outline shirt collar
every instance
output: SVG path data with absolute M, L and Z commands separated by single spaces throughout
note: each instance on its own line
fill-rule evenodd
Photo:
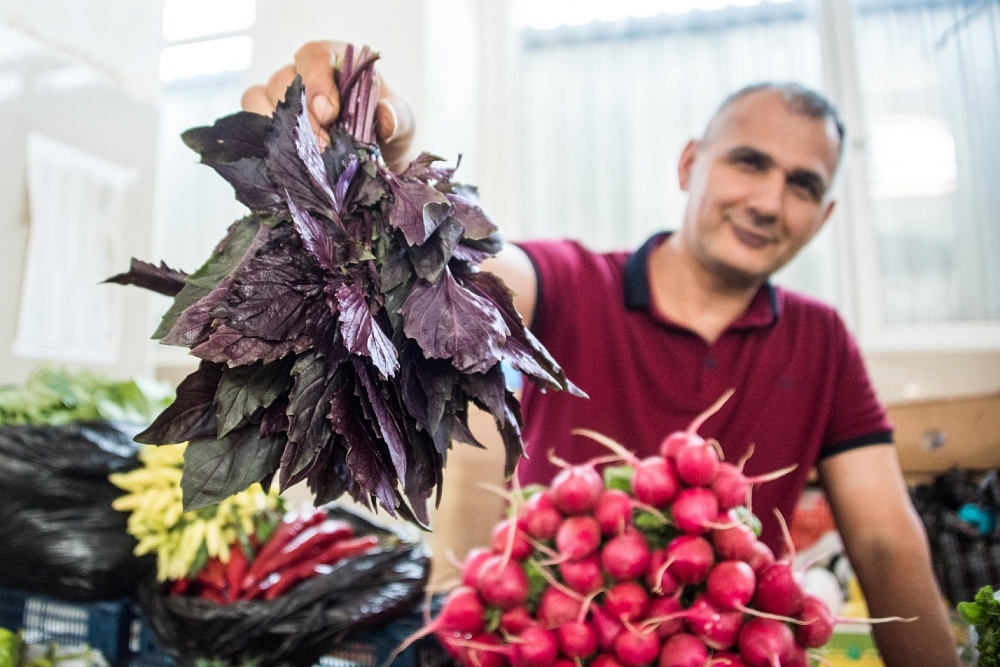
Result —
M 624 269 L 625 306 L 630 310 L 650 312 L 652 303 L 649 288 L 648 262 L 650 254 L 671 232 L 658 232 L 645 241 L 627 260 Z M 747 310 L 731 326 L 735 328 L 745 328 L 770 325 L 776 322 L 781 314 L 779 292 L 769 280 L 758 291 Z

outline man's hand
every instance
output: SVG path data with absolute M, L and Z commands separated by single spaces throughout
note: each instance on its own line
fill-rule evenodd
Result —
M 241 103 L 244 110 L 270 116 L 296 75 L 301 75 L 306 92 L 309 120 L 321 144 L 325 145 L 330 141 L 327 129 L 339 115 L 339 92 L 335 86 L 333 73 L 335 62 L 344 55 L 346 44 L 332 41 L 318 41 L 305 44 L 296 52 L 294 62 L 276 71 L 265 84 L 252 85 L 243 94 Z M 386 164 L 393 171 L 401 171 L 409 163 L 412 140 L 415 128 L 412 112 L 404 100 L 393 92 L 383 79 L 377 76 L 380 86 L 379 99 L 375 116 L 375 133 Z

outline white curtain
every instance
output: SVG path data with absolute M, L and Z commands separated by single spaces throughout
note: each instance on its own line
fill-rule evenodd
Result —
M 1000 246 L 1000 3 L 995 0 L 943 0 L 905 3 L 869 0 L 859 3 L 856 22 L 862 99 L 869 134 L 869 170 L 872 182 L 872 211 L 878 239 L 884 310 L 887 323 L 903 323 L 1000 320 L 1000 272 L 995 268 Z
M 725 96 L 746 84 L 766 80 L 794 80 L 818 89 L 824 87 L 821 49 L 811 3 L 799 2 L 783 5 L 769 4 L 639 20 L 523 33 L 519 127 L 523 201 L 523 237 L 579 238 L 598 250 L 634 247 L 656 230 L 678 228 L 685 200 L 677 184 L 676 163 L 686 141 L 700 136 L 705 122 Z M 783 280 L 827 300 L 836 300 L 835 234 L 829 226 L 803 256 L 783 272 Z

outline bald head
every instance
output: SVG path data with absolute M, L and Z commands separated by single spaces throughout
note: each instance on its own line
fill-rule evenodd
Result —
M 743 100 L 755 95 L 771 93 L 778 96 L 790 112 L 819 120 L 829 121 L 835 129 L 838 142 L 838 162 L 843 155 L 846 132 L 843 120 L 837 108 L 823 95 L 811 89 L 796 83 L 788 82 L 763 82 L 746 86 L 729 95 L 720 105 L 709 121 L 700 143 L 710 143 L 730 117 L 730 112 Z

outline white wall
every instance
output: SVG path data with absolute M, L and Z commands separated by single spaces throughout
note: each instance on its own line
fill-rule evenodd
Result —
M 158 58 L 160 46 L 159 1 L 95 0 L 80 3 L 69 0 L 34 0 L 30 2 L 0 1 L 0 156 L 0 270 L 0 383 L 20 383 L 40 361 L 14 356 L 13 349 L 30 226 L 25 168 L 26 136 L 35 131 L 135 172 L 136 178 L 125 199 L 123 238 L 118 239 L 122 256 L 147 257 L 149 250 L 154 149 L 157 123 Z M 151 373 L 145 297 L 139 289 L 95 284 L 93 290 L 124 290 L 119 318 L 122 339 L 117 362 L 96 367 L 114 377 Z

